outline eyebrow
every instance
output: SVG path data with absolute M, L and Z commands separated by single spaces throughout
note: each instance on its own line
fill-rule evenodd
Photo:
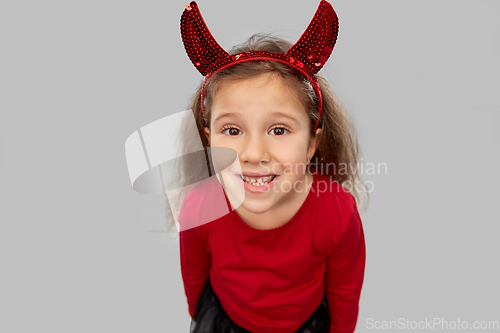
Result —
M 239 118 L 240 114 L 236 113 L 223 113 L 215 118 L 214 121 L 215 122 L 223 118 Z
M 276 112 L 271 112 L 266 114 L 266 116 L 277 116 L 286 118 L 291 120 L 297 123 L 299 123 L 299 122 L 296 118 L 289 114 L 278 111 L 274 111 Z M 215 122 L 223 118 L 239 118 L 241 114 L 237 113 L 233 113 L 229 112 L 228 113 L 224 113 L 218 116 L 214 119 L 214 123 Z

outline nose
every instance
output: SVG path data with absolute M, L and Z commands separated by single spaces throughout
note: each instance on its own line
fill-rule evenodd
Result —
M 248 162 L 249 163 L 253 163 L 257 164 L 262 161 L 269 161 L 270 157 L 270 152 L 267 144 L 266 146 L 265 138 L 259 135 L 251 135 L 245 141 L 242 147 L 242 151 L 240 151 L 240 159 L 242 163 Z

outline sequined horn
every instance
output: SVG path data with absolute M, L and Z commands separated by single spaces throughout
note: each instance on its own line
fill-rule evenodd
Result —
M 310 68 L 310 73 L 315 74 L 320 70 L 329 58 L 332 52 L 336 42 L 338 34 L 338 27 L 339 27 L 337 14 L 329 2 L 322 0 L 312 20 L 306 30 L 295 44 L 288 50 L 286 54 L 301 61 Z
M 193 1 L 188 5 L 187 5 L 181 17 L 181 35 L 187 54 L 194 65 L 204 77 L 212 66 L 220 60 L 228 56 L 228 54 L 216 41 L 208 29 L 208 28 L 201 15 L 199 8 L 195 1 Z

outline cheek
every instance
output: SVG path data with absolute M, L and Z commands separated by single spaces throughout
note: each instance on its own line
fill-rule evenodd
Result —
M 298 164 L 302 163 L 307 164 L 307 155 L 309 144 L 303 140 L 284 140 L 276 141 L 270 140 L 267 144 L 267 149 L 273 156 L 275 160 L 283 165 L 288 164 Z M 238 152 L 244 147 L 244 141 L 221 135 L 216 135 L 211 137 L 211 141 L 212 147 L 226 147 L 231 148 Z
M 241 149 L 242 149 L 241 144 L 241 140 L 236 140 L 233 138 L 229 138 L 226 136 L 220 135 L 216 135 L 211 138 L 211 146 L 214 147 L 223 147 L 230 148 L 236 151 L 237 154 L 239 154 Z
M 213 146 L 226 147 L 231 147 L 233 144 L 234 146 L 234 140 L 229 140 L 225 137 L 221 135 L 212 135 L 211 137 L 211 141 Z
M 274 156 L 279 162 L 284 163 L 286 162 L 292 164 L 303 163 L 307 163 L 307 155 L 308 145 L 302 141 L 296 142 L 291 142 L 284 145 L 278 145 L 273 148 Z

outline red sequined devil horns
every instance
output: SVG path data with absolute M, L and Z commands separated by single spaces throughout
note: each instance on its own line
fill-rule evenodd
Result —
M 203 86 L 201 94 L 201 109 L 206 125 L 203 103 L 206 82 L 212 75 L 225 68 L 247 61 L 270 60 L 286 64 L 296 69 L 310 81 L 316 92 L 318 103 L 318 117 L 314 129 L 318 128 L 322 107 L 322 100 L 320 88 L 315 75 L 325 64 L 333 50 L 338 34 L 338 18 L 331 4 L 325 0 L 321 0 L 318 8 L 311 22 L 300 38 L 285 54 L 267 51 L 249 51 L 230 56 L 216 41 L 210 32 L 202 17 L 195 0 L 186 6 L 181 18 L 181 35 L 188 56 L 198 70 L 204 77 Z

